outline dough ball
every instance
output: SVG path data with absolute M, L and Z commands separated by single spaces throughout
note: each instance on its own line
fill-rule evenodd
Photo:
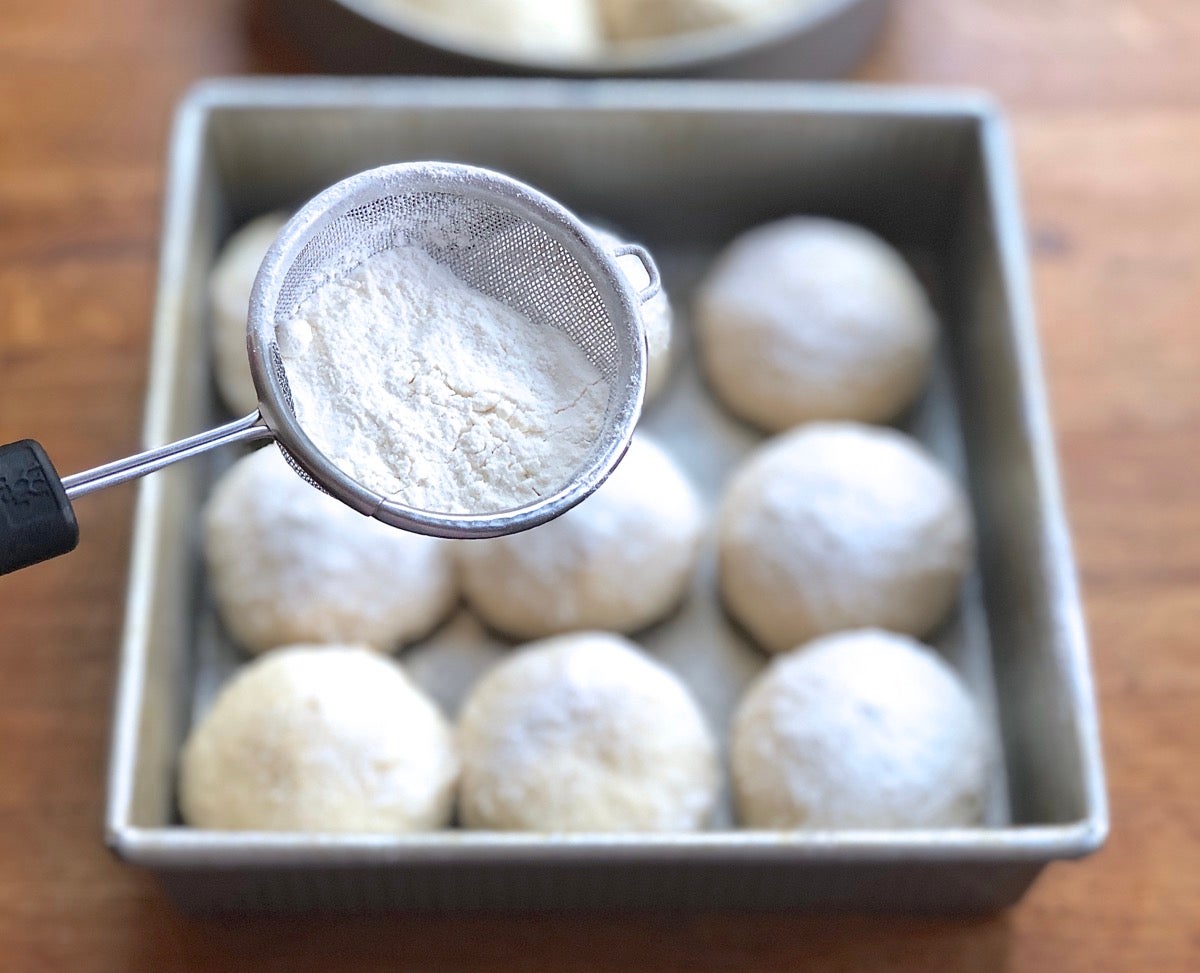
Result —
M 820 634 L 872 625 L 921 637 L 931 631 L 952 607 L 974 551 L 969 507 L 958 486 L 912 439 L 894 430 L 847 423 L 816 423 L 797 429 L 766 442 L 736 471 L 723 498 L 719 515 L 719 571 L 721 591 L 728 609 L 769 652 L 786 651 Z
M 695 564 L 704 520 L 700 503 L 688 482 L 663 449 L 639 435 L 614 473 L 591 497 L 555 520 L 525 532 L 487 540 L 460 542 L 457 548 L 464 593 L 469 604 L 488 625 L 516 638 L 530 638 L 589 628 L 633 632 L 667 615 L 686 593 Z
M 615 42 L 635 41 L 733 26 L 742 26 L 766 19 L 790 8 L 795 8 L 810 0 L 597 0 L 607 36 Z
M 981 715 L 953 671 L 930 649 L 907 637 L 878 630 L 859 630 L 824 637 L 776 659 L 748 690 L 734 717 L 731 734 L 731 766 L 736 802 L 742 824 L 759 828 L 916 828 L 973 825 L 981 819 L 991 748 Z
M 247 320 L 251 290 L 262 261 L 289 217 L 286 213 L 277 212 L 262 216 L 244 225 L 229 238 L 221 250 L 213 267 L 209 282 L 211 309 L 211 332 L 215 373 L 219 392 L 227 407 L 239 416 L 246 415 L 258 409 L 258 401 L 249 366 L 247 347 Z
M 663 390 L 670 371 L 673 310 L 665 288 L 642 304 L 642 319 L 647 341 L 647 365 L 644 394 L 646 402 L 650 402 Z
M 396 663 L 361 647 L 295 646 L 275 652 L 243 668 L 223 687 L 211 709 L 193 729 L 182 753 L 179 795 L 183 819 L 193 826 L 212 829 L 314 832 L 403 832 L 438 828 L 449 821 L 458 769 L 452 731 L 437 708 L 414 686 Z
M 433 22 L 439 31 L 459 37 L 467 42 L 513 56 L 541 59 L 578 60 L 594 56 L 600 51 L 601 37 L 598 16 L 592 0 L 381 0 L 385 5 L 402 6 Z
M 826 219 L 795 217 L 757 227 L 739 237 L 723 252 L 700 287 L 695 307 L 700 357 L 711 386 L 731 413 L 772 432 L 818 418 L 882 422 L 892 419 L 916 398 L 928 376 L 936 337 L 937 322 L 923 289 L 903 259 L 886 243 L 862 228 Z
M 665 385 L 671 367 L 671 341 L 674 313 L 666 288 L 662 288 L 641 306 L 642 321 L 647 340 L 647 364 L 645 386 L 645 401 L 649 402 L 659 394 Z M 634 258 L 626 257 L 619 261 L 622 270 L 626 271 L 635 292 L 640 291 L 649 285 L 649 277 Z M 606 228 L 592 224 L 595 231 L 608 249 L 612 250 L 624 243 L 622 239 Z
M 486 673 L 469 696 L 460 715 L 458 729 L 463 771 L 459 813 L 466 827 L 534 831 L 681 831 L 702 828 L 713 809 L 720 783 L 715 743 L 692 698 L 674 675 L 619 636 L 602 633 L 579 633 L 530 644 Z
M 209 500 L 204 520 L 204 547 L 214 599 L 221 616 L 234 638 L 248 651 L 260 652 L 293 642 L 355 642 L 386 652 L 424 635 L 448 614 L 458 595 L 449 543 L 409 533 L 368 518 L 311 486 L 292 470 L 278 450 L 269 446 L 239 460 L 218 481 Z

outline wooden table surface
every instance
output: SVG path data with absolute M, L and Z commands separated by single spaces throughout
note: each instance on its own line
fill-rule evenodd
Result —
M 1012 912 L 983 919 L 919 921 L 773 916 L 435 918 L 399 917 L 366 920 L 196 921 L 178 915 L 149 878 L 112 860 L 101 841 L 106 746 L 134 490 L 108 490 L 79 505 L 85 544 L 70 557 L 3 579 L 0 590 L 0 970 L 425 969 L 429 970 L 589 969 L 1184 971 L 1200 969 L 1200 342 L 1200 4 L 1186 0 L 897 0 L 886 35 L 860 74 L 869 80 L 967 84 L 994 90 L 1012 115 L 1023 183 L 1047 369 L 1097 668 L 1114 830 L 1106 850 L 1081 864 L 1054 866 Z M 172 106 L 191 80 L 212 74 L 311 71 L 315 65 L 276 26 L 270 7 L 244 0 L 6 0 L 0 4 L 0 442 L 30 436 L 45 443 L 63 470 L 80 470 L 137 448 L 160 220 L 164 150 Z

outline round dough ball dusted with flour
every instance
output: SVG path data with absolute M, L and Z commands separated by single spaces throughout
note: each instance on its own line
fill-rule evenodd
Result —
M 701 286 L 696 300 L 696 326 L 702 363 L 712 387 L 731 413 L 772 432 L 817 419 L 836 419 L 882 422 L 892 419 L 916 397 L 927 378 L 935 342 L 936 320 L 923 289 L 903 259 L 886 243 L 862 228 L 826 219 L 794 217 L 757 227 L 740 236 L 724 251 Z
M 669 296 L 663 287 L 658 292 L 641 305 L 641 317 L 647 341 L 646 373 L 644 391 L 644 401 L 649 402 L 661 392 L 669 375 L 671 363 L 671 343 L 674 315 Z M 626 272 L 635 291 L 640 291 L 649 285 L 649 278 L 631 257 L 620 261 L 621 268 Z M 592 222 L 592 226 L 607 248 L 612 250 L 624 243 L 622 239 L 607 229 Z
M 592 0 L 379 0 L 385 4 L 408 8 L 435 22 L 440 30 L 486 48 L 524 57 L 573 60 L 592 56 L 598 52 L 601 41 L 599 20 Z
M 182 753 L 179 793 L 182 816 L 192 826 L 224 830 L 390 833 L 432 829 L 448 824 L 459 767 L 451 729 L 434 704 L 418 691 L 395 662 L 363 648 L 295 646 L 270 654 L 240 670 L 222 689 L 212 707 L 191 733 Z
M 770 652 L 786 651 L 819 634 L 873 625 L 918 636 L 929 633 L 950 610 L 973 553 L 973 536 L 968 504 L 956 483 L 910 438 L 894 430 L 847 423 L 813 423 L 767 441 L 735 473 L 721 503 L 719 518 L 719 571 L 721 591 L 728 610 Z
M 621 637 L 604 633 L 579 633 L 530 644 L 486 673 L 473 690 L 459 715 L 458 736 L 463 769 L 460 792 L 460 815 L 466 827 L 505 830 L 551 831 L 678 831 L 702 828 L 712 811 L 720 784 L 715 743 L 693 700 L 677 678 Z
M 268 446 L 237 461 L 216 483 L 204 518 L 204 547 L 213 593 L 221 617 L 238 643 L 253 653 L 294 642 L 355 642 L 386 652 L 424 635 L 449 613 L 458 595 L 449 543 L 402 531 L 364 516 L 310 486 L 293 471 L 278 450 Z
M 992 746 L 977 708 L 952 670 L 931 650 L 910 638 L 878 630 L 859 630 L 824 637 L 776 659 L 747 691 L 732 721 L 730 766 L 740 819 L 746 826 L 773 829 L 812 828 L 900 828 L 968 826 L 980 822 Z
M 667 37 L 679 34 L 725 27 L 747 25 L 809 3 L 812 0 L 597 0 L 609 39 L 621 42 Z
M 257 410 L 258 400 L 249 368 L 246 333 L 249 301 L 253 283 L 264 257 L 288 218 L 286 213 L 278 212 L 261 216 L 244 225 L 228 239 L 214 264 L 209 281 L 211 308 L 211 333 L 215 372 L 218 388 L 226 405 L 240 417 Z
M 590 628 L 633 632 L 665 616 L 684 597 L 694 568 L 703 525 L 703 512 L 695 492 L 668 455 L 653 442 L 639 435 L 614 473 L 591 497 L 555 520 L 525 532 L 487 540 L 461 542 L 457 547 L 463 590 L 468 603 L 488 625 L 516 638 L 531 638 Z
M 671 342 L 673 322 L 673 310 L 666 289 L 661 289 L 641 305 L 641 313 L 647 344 L 646 372 L 644 390 L 644 401 L 648 403 L 658 396 L 664 387 L 670 372 L 671 358 Z

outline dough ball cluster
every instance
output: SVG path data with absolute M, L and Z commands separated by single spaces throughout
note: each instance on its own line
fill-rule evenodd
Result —
M 694 303 L 700 356 L 713 391 L 734 415 L 771 432 L 809 421 L 834 419 L 879 422 L 891 420 L 916 398 L 928 376 L 936 335 L 936 319 L 923 290 L 906 263 L 890 246 L 863 228 L 822 218 L 792 217 L 750 229 L 727 246 L 703 282 Z
M 426 634 L 447 615 L 458 597 L 449 543 L 402 531 L 364 516 L 309 485 L 291 468 L 277 448 L 265 447 L 239 460 L 216 482 L 204 516 L 204 548 L 213 596 L 222 620 L 239 645 L 254 653 L 297 642 L 354 642 L 386 652 Z
M 221 396 L 228 408 L 238 416 L 247 415 L 258 408 L 258 400 L 250 370 L 247 348 L 247 323 L 250 294 L 261 263 L 288 218 L 287 213 L 275 212 L 254 219 L 237 230 L 224 244 L 214 264 L 209 281 L 211 336 L 215 376 Z
M 624 638 L 668 617 L 690 591 L 708 518 L 693 487 L 667 452 L 640 432 L 620 465 L 594 495 L 560 518 L 524 533 L 483 541 L 445 542 L 400 531 L 360 515 L 308 485 L 272 447 L 241 458 L 217 481 L 205 511 L 203 543 L 212 597 L 231 636 L 257 658 L 232 677 L 190 735 L 181 758 L 179 801 L 185 821 L 200 828 L 385 833 L 449 826 L 455 805 L 463 828 L 555 832 L 689 832 L 709 824 L 724 785 L 717 741 L 681 679 Z M 914 440 L 895 430 L 862 423 L 893 418 L 918 396 L 930 366 L 937 324 L 919 284 L 898 254 L 864 229 L 798 216 L 753 229 L 727 247 L 699 288 L 695 303 L 697 348 L 711 388 L 731 413 L 775 434 L 732 471 L 715 517 L 717 586 L 729 614 L 773 659 L 744 694 L 729 728 L 732 792 L 740 825 L 768 829 L 956 827 L 979 823 L 993 758 L 991 738 L 971 697 L 937 653 L 913 639 L 930 633 L 951 610 L 974 552 L 971 519 L 963 491 Z M 457 0 L 449 8 L 515 43 L 591 51 L 605 30 L 632 39 L 712 26 L 776 6 L 768 0 L 603 0 L 603 4 L 526 2 L 510 17 L 500 0 Z M 513 649 L 470 687 L 454 728 L 386 653 L 423 637 L 450 613 L 461 594 L 479 620 L 506 637 L 539 640 Z M 232 236 L 211 278 L 215 355 L 221 392 L 238 413 L 255 408 L 245 352 L 245 318 L 251 281 L 285 217 L 272 214 Z M 664 293 L 642 307 L 648 347 L 647 399 L 661 390 L 670 362 L 672 308 Z M 620 237 L 598 230 L 610 249 Z
M 393 833 L 432 829 L 449 823 L 459 766 L 451 729 L 433 703 L 415 688 L 396 663 L 364 648 L 348 646 L 294 646 L 269 654 L 243 668 L 223 688 L 209 711 L 194 728 L 182 752 L 179 797 L 183 820 L 196 827 L 226 830 Z
M 919 636 L 929 633 L 951 609 L 972 556 L 973 536 L 968 506 L 957 484 L 910 438 L 891 429 L 847 423 L 812 423 L 765 442 L 735 473 L 722 500 L 719 516 L 719 571 L 721 591 L 729 611 L 763 647 L 775 653 L 788 650 L 818 635 L 870 625 Z
M 533 831 L 686 831 L 703 827 L 713 808 L 721 784 L 715 743 L 696 705 L 678 679 L 619 636 L 603 633 L 579 633 L 527 645 L 486 673 L 472 691 L 459 717 L 458 730 L 463 767 L 460 800 L 460 815 L 466 827 Z
M 643 628 L 667 614 L 683 597 L 691 580 L 704 523 L 703 511 L 691 486 L 667 454 L 650 440 L 639 434 L 613 475 L 591 496 L 556 520 L 522 533 L 481 541 L 462 541 L 458 546 L 463 591 L 470 606 L 490 626 L 516 638 L 532 638 L 590 628 L 629 632 Z
M 824 637 L 776 659 L 746 693 L 733 720 L 731 738 L 731 769 L 740 821 L 750 827 L 771 829 L 956 827 L 978 824 L 982 814 L 991 748 L 979 711 L 953 671 L 930 649 L 907 637 L 876 630 L 859 630 Z

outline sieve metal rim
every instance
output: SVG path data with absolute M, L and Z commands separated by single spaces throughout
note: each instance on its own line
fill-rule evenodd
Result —
M 612 253 L 605 249 L 590 228 L 562 205 L 526 183 L 490 169 L 451 162 L 402 162 L 367 170 L 339 181 L 310 200 L 285 225 L 264 258 L 252 288 L 247 327 L 247 353 L 263 421 L 295 464 L 326 492 L 360 512 L 395 527 L 427 535 L 460 539 L 483 538 L 518 532 L 549 521 L 582 501 L 603 483 L 627 450 L 643 404 L 647 346 L 640 319 L 640 300 Z M 578 260 L 595 284 L 618 334 L 617 346 L 630 356 L 627 388 L 614 390 L 619 409 L 607 422 L 602 447 L 570 482 L 552 494 L 512 510 L 474 514 L 451 514 L 421 510 L 389 499 L 352 479 L 319 450 L 300 425 L 287 403 L 289 397 L 275 366 L 275 308 L 282 284 L 294 261 L 322 228 L 347 212 L 382 197 L 422 192 L 448 192 L 502 206 L 553 236 Z

